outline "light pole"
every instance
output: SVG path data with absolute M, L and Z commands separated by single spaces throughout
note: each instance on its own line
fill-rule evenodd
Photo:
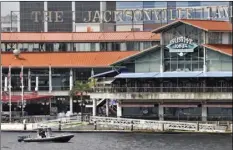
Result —
M 2 115 L 2 66 L 1 53 L 2 49 L 1 48 L 1 32 L 2 28 L 1 23 L 2 25 L 1 16 L 1 1 L 0 4 L 0 150 L 1 150 L 1 129 Z

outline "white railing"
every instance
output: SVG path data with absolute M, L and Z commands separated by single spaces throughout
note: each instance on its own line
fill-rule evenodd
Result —
M 124 118 L 102 117 L 93 117 L 91 116 L 89 121 L 88 120 L 87 118 L 82 118 L 86 121 L 86 125 L 90 120 L 90 123 L 93 123 L 99 130 L 99 127 L 114 130 L 112 129 L 135 130 L 144 130 L 165 131 L 173 130 L 180 131 L 187 131 L 208 132 L 226 132 L 227 130 L 227 126 L 220 126 L 215 123 L 216 124 L 205 124 L 197 122 L 198 123 L 188 122 L 164 121 L 149 120 L 133 119 Z M 59 118 L 54 120 L 50 120 L 38 123 L 28 123 L 26 124 L 27 128 L 27 130 L 34 130 L 42 126 L 50 127 L 51 128 L 56 130 L 60 128 L 61 129 L 74 128 L 78 126 L 84 122 L 81 122 L 81 116 L 73 116 L 75 117 L 71 117 Z M 1 126 L 2 130 L 24 130 L 24 124 L 20 123 L 2 123 Z M 232 123 L 230 126 L 230 130 L 232 131 Z
M 185 122 L 165 121 L 144 120 L 136 119 L 117 118 L 105 117 L 91 117 L 91 122 L 102 127 L 111 128 L 125 129 L 132 128 L 132 126 L 134 130 L 155 130 L 166 131 L 170 130 L 189 131 L 209 132 L 226 132 L 227 127 L 225 126 L 218 126 L 215 124 L 204 124 Z

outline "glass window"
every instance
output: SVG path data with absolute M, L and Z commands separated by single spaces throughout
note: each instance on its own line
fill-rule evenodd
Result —
M 229 2 L 225 1 L 226 2 L 222 1 L 218 1 L 220 2 L 215 1 L 209 2 L 211 1 L 202 1 L 201 4 L 201 6 L 228 6 L 229 4 Z
M 2 51 L 6 51 L 5 43 L 1 43 L 1 49 Z
M 143 49 L 146 49 L 151 47 L 152 45 L 152 43 L 150 42 L 143 42 Z
M 40 49 L 39 43 L 34 43 L 33 46 L 33 51 L 39 51 Z
M 54 44 L 52 43 L 45 43 L 45 50 L 49 52 L 55 51 L 54 50 Z
M 107 49 L 107 43 L 103 42 L 101 42 L 100 45 L 100 51 L 106 51 Z
M 76 51 L 90 51 L 91 49 L 91 44 L 89 43 L 76 43 L 75 45 Z
M 209 44 L 221 44 L 222 42 L 222 33 L 216 32 L 209 32 L 208 35 L 209 40 Z
M 28 43 L 28 51 L 31 51 L 29 52 L 33 51 L 33 43 Z
M 201 2 L 199 1 L 200 2 L 196 1 L 190 1 L 189 3 L 188 1 L 188 6 L 201 6 Z
M 165 71 L 202 71 L 203 69 L 203 48 L 199 47 L 194 49 L 194 52 L 188 53 L 183 53 L 183 55 L 179 55 L 179 53 L 170 53 L 168 49 L 166 47 L 165 50 L 164 54 L 165 60 L 164 58 L 165 64 Z
M 143 8 L 143 2 L 122 2 L 118 1 L 120 2 L 116 2 L 116 8 L 119 9 L 136 9 Z
M 69 78 L 70 74 L 69 69 L 52 69 L 52 84 L 53 90 L 68 90 L 69 88 Z
M 90 51 L 96 51 L 96 43 L 90 43 Z
M 229 33 L 229 44 L 232 44 L 232 33 Z
M 189 6 L 189 2 L 181 1 L 180 2 L 176 2 L 176 6 L 179 7 L 185 7 Z
M 127 51 L 128 50 L 140 50 L 140 42 L 126 42 Z

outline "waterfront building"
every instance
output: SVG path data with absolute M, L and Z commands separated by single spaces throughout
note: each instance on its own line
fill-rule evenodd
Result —
M 3 81 L 3 111 L 9 111 L 10 98 L 13 104 L 12 111 L 18 111 L 22 109 L 22 103 L 25 108 L 24 110 L 30 115 L 40 115 L 49 114 L 49 111 L 53 110 L 57 112 L 69 111 L 76 112 L 80 112 L 80 108 L 78 98 L 74 99 L 69 96 L 69 92 L 75 80 L 87 81 L 92 74 L 96 74 L 107 71 L 111 71 L 112 67 L 109 65 L 118 60 L 139 52 L 139 51 L 159 44 L 160 35 L 149 32 L 77 32 L 55 33 L 45 32 L 41 33 L 37 32 L 32 33 L 26 32 L 5 32 L 1 34 L 2 38 L 2 47 Z M 13 50 L 17 49 L 21 52 L 19 56 L 14 56 Z
M 3 110 L 9 111 L 9 99 L 13 102 L 12 111 L 19 111 L 23 108 L 30 115 L 36 115 L 56 113 L 65 111 L 80 112 L 80 99 L 78 94 L 76 97 L 69 96 L 69 92 L 76 80 L 86 81 L 90 77 L 98 79 L 96 86 L 85 96 L 85 101 L 91 101 L 86 106 L 86 112 L 92 111 L 94 116 L 102 114 L 120 117 L 141 118 L 145 118 L 165 120 L 173 119 L 198 120 L 232 120 L 232 114 L 232 24 L 228 21 L 184 19 L 175 21 L 151 31 L 91 32 L 10 32 L 2 33 L 2 37 L 3 91 Z M 12 52 L 15 48 L 21 51 L 20 55 L 16 57 Z
M 117 75 L 109 75 L 109 72 L 99 74 L 92 76 L 102 81 L 108 78 L 109 84 L 100 84 L 94 88 L 90 96 L 93 101 L 93 115 L 96 115 L 99 106 L 105 105 L 107 115 L 109 115 L 109 102 L 115 101 L 116 107 L 117 117 L 142 118 L 146 118 L 164 120 L 200 120 L 204 121 L 209 120 L 232 120 L 232 24 L 227 21 L 185 19 L 175 21 L 153 30 L 152 33 L 160 34 L 160 44 L 113 63 L 111 65 L 116 67 L 127 68 L 128 73 L 121 73 Z

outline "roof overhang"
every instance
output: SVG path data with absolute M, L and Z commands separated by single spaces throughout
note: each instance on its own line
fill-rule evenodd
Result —
M 232 28 L 231 30 L 225 29 L 227 30 L 210 30 L 206 28 L 196 25 L 184 20 L 180 19 L 176 20 L 175 21 L 168 24 L 155 29 L 150 32 L 155 33 L 160 33 L 166 31 L 172 27 L 173 26 L 178 25 L 184 23 L 182 24 L 186 24 L 197 28 L 205 31 L 212 32 L 225 32 L 229 33 L 227 32 L 232 32 Z M 202 20 L 205 21 L 207 20 Z M 192 20 L 191 18 L 190 20 Z M 210 19 L 209 21 L 211 21 Z
M 47 66 L 49 65 L 45 66 L 33 66 L 23 65 L 24 69 L 27 68 L 41 68 L 42 69 L 51 67 L 52 68 L 71 68 L 75 69 L 76 68 L 112 68 L 112 66 L 53 66 L 55 65 Z M 5 65 L 1 67 L 4 68 L 9 68 L 7 67 L 11 66 L 11 68 L 20 68 L 23 66 L 19 65 Z
M 140 52 L 132 55 L 119 60 L 109 65 L 114 66 L 118 64 L 128 60 L 142 55 L 148 52 L 152 51 L 157 48 L 160 49 L 160 46 L 156 45 L 156 46 L 151 47 Z
M 218 52 L 232 57 L 232 45 L 224 45 L 226 44 L 219 45 L 215 45 L 211 44 L 213 45 L 209 44 L 203 44 L 203 46 L 210 49 Z M 224 51 L 221 47 L 222 46 L 229 46 L 229 49 L 231 49 L 231 53 L 229 52 Z
M 215 71 L 217 72 L 161 72 L 163 73 L 155 72 L 137 73 L 122 73 L 114 77 L 114 78 L 119 79 L 127 79 L 125 78 L 131 79 L 148 78 L 204 78 L 219 77 L 219 78 L 223 77 L 225 78 L 232 77 L 232 71 L 219 72 Z

